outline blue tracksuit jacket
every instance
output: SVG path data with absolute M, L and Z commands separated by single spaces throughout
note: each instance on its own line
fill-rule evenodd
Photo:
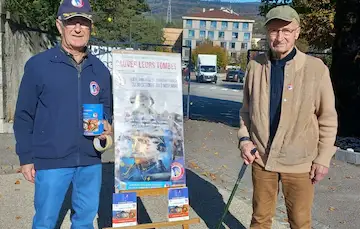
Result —
M 20 165 L 34 163 L 37 170 L 91 165 L 101 163 L 101 156 L 92 145 L 93 137 L 87 137 L 83 136 L 82 104 L 103 104 L 105 117 L 111 124 L 112 108 L 111 75 L 105 65 L 97 58 L 89 53 L 80 66 L 75 65 L 70 56 L 59 46 L 57 46 L 34 56 L 28 60 L 25 66 L 24 73 L 20 86 L 14 119 L 14 130 L 16 142 L 16 152 L 20 158 Z

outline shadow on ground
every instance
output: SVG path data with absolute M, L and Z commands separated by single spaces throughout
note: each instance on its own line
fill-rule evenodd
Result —
M 214 185 L 200 177 L 190 170 L 186 170 L 187 178 L 187 185 L 189 188 L 189 193 L 190 205 L 200 218 L 202 218 L 206 224 L 208 228 L 216 228 L 217 225 L 222 215 L 225 204 L 220 193 Z M 114 180 L 113 163 L 103 163 L 103 177 L 100 204 L 98 214 L 98 228 L 112 227 L 112 195 L 114 192 Z M 60 213 L 56 228 L 59 229 L 68 211 L 71 210 L 71 194 L 72 188 L 70 187 L 66 196 L 62 207 Z M 138 218 L 139 224 L 151 223 L 150 217 L 145 208 L 142 201 L 138 197 Z M 245 227 L 229 212 L 223 223 L 230 228 L 245 229 Z
M 192 95 L 190 97 L 190 119 L 195 120 L 207 121 L 212 122 L 222 123 L 234 127 L 239 127 L 239 111 L 243 103 L 226 100 L 217 99 Z M 183 95 L 184 107 L 184 114 L 186 114 L 187 102 L 187 95 Z
M 187 185 L 189 188 L 189 198 L 190 204 L 193 210 L 197 213 L 199 217 L 203 219 L 206 224 L 208 228 L 216 228 L 223 213 L 226 204 L 223 200 L 222 196 L 214 185 L 198 176 L 198 175 L 190 170 L 186 170 L 187 178 Z M 229 228 L 246 229 L 229 211 L 223 222 Z M 224 226 L 219 228 L 225 228 Z
M 98 228 L 112 227 L 112 196 L 114 192 L 114 170 L 113 172 L 114 163 L 103 163 L 103 177 L 101 191 L 100 197 L 101 196 L 98 214 Z M 68 211 L 71 210 L 73 214 L 71 207 L 71 195 L 72 187 L 70 186 L 61 209 L 58 220 L 57 225 L 54 229 L 59 229 Z M 151 223 L 150 217 L 146 211 L 142 201 L 138 197 L 138 205 L 137 203 L 139 224 Z
M 219 85 L 221 87 L 234 90 L 243 90 L 243 84 L 236 83 L 234 82 L 230 82 L 223 80 L 224 83 Z

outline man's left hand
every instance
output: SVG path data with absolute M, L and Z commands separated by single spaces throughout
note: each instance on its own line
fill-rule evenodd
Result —
M 106 139 L 106 135 L 112 135 L 112 126 L 108 123 L 109 122 L 105 120 L 103 121 L 104 123 L 104 132 L 98 137 L 100 140 L 104 140 Z
M 328 172 L 328 168 L 324 166 L 319 164 L 313 163 L 312 168 L 311 166 L 310 178 L 312 182 L 312 184 L 315 184 L 319 182 L 326 176 Z

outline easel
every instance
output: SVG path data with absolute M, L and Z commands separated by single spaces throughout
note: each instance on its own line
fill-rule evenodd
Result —
M 163 222 L 159 222 L 143 224 L 135 225 L 137 226 L 118 227 L 116 228 L 123 229 L 144 229 L 161 228 L 165 227 L 181 225 L 183 229 L 189 229 L 189 225 L 191 224 L 195 224 L 200 223 L 200 219 L 198 218 L 188 219 L 190 220 L 177 221 L 169 222 L 167 221 Z M 151 189 L 130 190 L 122 190 L 119 192 L 124 193 L 131 192 L 135 192 L 137 193 L 137 197 L 152 196 L 156 196 L 167 195 L 168 193 L 168 188 L 155 188 Z M 105 229 L 116 229 L 114 228 L 102 228 Z M 182 186 L 177 186 L 180 187 L 184 187 Z

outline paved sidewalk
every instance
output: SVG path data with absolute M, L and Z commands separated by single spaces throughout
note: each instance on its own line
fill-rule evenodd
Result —
M 0 216 L 0 229 L 22 229 L 31 228 L 32 217 L 34 213 L 33 206 L 33 184 L 25 181 L 21 174 L 9 174 L 0 176 Z M 199 176 L 191 170 L 187 170 L 187 175 L 191 207 L 190 217 L 201 217 L 201 223 L 191 226 L 191 228 L 198 229 L 215 228 L 220 218 L 227 199 L 229 198 L 229 192 L 225 189 L 214 186 L 210 181 Z M 94 222 L 94 227 L 97 229 L 111 226 L 111 202 L 113 182 L 113 163 L 103 164 L 104 178 L 102 189 L 100 208 L 98 216 Z M 151 197 L 143 198 L 138 202 L 139 214 L 139 219 L 144 223 L 166 221 L 167 199 L 163 197 Z M 224 222 L 225 228 L 247 228 L 243 225 L 248 225 L 251 217 L 251 207 L 240 198 L 234 198 L 230 208 L 230 212 Z M 61 229 L 70 229 L 70 197 L 68 194 L 61 211 L 59 223 Z M 273 229 L 285 229 L 286 227 L 279 222 L 275 221 Z
M 237 129 L 223 124 L 194 121 L 191 120 L 187 122 L 185 133 L 186 139 L 187 165 L 203 176 L 209 177 L 216 186 L 231 191 L 237 178 L 238 172 L 243 162 L 239 154 L 237 147 Z M 315 199 L 313 207 L 313 228 L 318 229 L 336 228 L 339 229 L 358 229 L 360 224 L 360 188 L 360 166 L 356 166 L 333 159 L 328 176 L 316 186 L 316 190 Z M 252 193 L 251 168 L 249 167 L 240 185 L 236 196 L 251 206 Z M 280 191 L 275 219 L 287 225 L 286 209 L 284 203 L 284 199 Z
M 242 164 L 237 147 L 236 128 L 217 123 L 190 120 L 185 122 L 185 144 L 187 167 L 187 183 L 190 193 L 191 213 L 193 217 L 197 216 L 202 219 L 202 223 L 190 228 L 215 228 L 222 211 L 236 180 L 238 172 Z M 313 209 L 314 229 L 336 228 L 341 229 L 358 229 L 360 224 L 360 181 L 360 167 L 332 159 L 332 164 L 329 175 L 321 183 L 316 186 L 316 195 Z M 30 228 L 30 224 L 33 213 L 32 201 L 33 195 L 33 185 L 23 180 L 22 174 L 13 174 L 0 175 L 0 229 L 21 228 Z M 248 228 L 251 215 L 251 197 L 252 191 L 250 171 L 249 167 L 231 205 L 230 214 L 226 221 L 228 228 Z M 99 218 L 95 223 L 101 227 L 110 226 L 111 215 L 111 199 L 113 183 L 113 175 L 112 168 L 113 164 L 104 164 L 104 180 L 100 213 Z M 165 220 L 166 199 L 151 197 L 142 199 L 139 204 L 140 218 L 143 222 Z M 1 145 L 0 162 L 9 164 L 5 166 L 17 168 L 17 158 L 14 154 L 12 136 L 0 135 Z M 289 228 L 283 199 L 280 192 L 277 210 L 273 229 Z M 66 216 L 62 228 L 69 228 L 69 210 L 64 210 Z M 113 161 L 113 155 L 111 151 L 104 154 L 104 162 Z M 69 209 L 68 201 L 63 209 Z M 159 203 L 165 207 L 161 208 L 157 207 Z M 14 184 L 18 179 L 21 184 Z

